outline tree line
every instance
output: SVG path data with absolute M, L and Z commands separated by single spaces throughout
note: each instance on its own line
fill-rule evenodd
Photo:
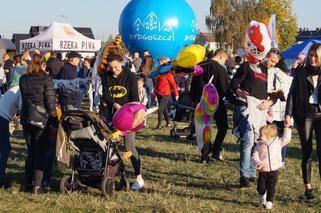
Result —
M 279 47 L 282 51 L 288 48 L 295 42 L 295 38 L 297 34 L 297 19 L 292 12 L 292 0 L 211 0 L 210 15 L 206 17 L 206 22 L 207 28 L 215 35 L 215 40 L 221 44 L 225 43 L 235 49 L 242 47 L 244 47 L 244 38 L 245 32 L 251 20 L 262 22 L 268 25 L 269 19 L 272 14 L 276 14 L 277 35 Z

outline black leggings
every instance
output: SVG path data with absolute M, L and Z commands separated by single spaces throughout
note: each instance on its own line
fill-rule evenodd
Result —
M 130 158 L 132 163 L 133 169 L 134 167 L 134 172 L 136 176 L 141 174 L 141 162 L 140 157 L 136 149 L 135 144 L 135 132 L 132 132 L 125 136 L 125 142 L 126 150 L 131 152 L 132 154 L 132 156 Z
M 257 189 L 258 192 L 261 196 L 265 194 L 266 193 L 267 195 L 267 199 L 265 200 L 273 202 L 274 195 L 279 173 L 278 169 L 277 171 L 265 172 L 259 172 L 259 175 Z
M 302 162 L 301 167 L 303 176 L 304 184 L 310 184 L 311 182 L 311 172 L 312 152 L 312 133 L 314 128 L 316 139 L 316 144 L 317 154 L 319 162 L 319 173 L 321 178 L 321 113 L 308 113 L 307 117 L 303 120 L 296 120 L 297 128 L 299 135 L 302 151 Z
M 32 182 L 35 170 L 39 170 L 43 171 L 44 163 L 44 157 L 46 145 L 46 140 L 43 136 L 42 138 L 43 132 L 43 130 L 37 127 L 30 125 L 23 125 L 23 131 L 25 138 L 28 151 L 28 153 L 27 157 L 25 161 L 25 173 L 26 183 L 28 184 L 32 184 Z
M 170 120 L 169 119 L 169 114 L 167 110 L 167 103 L 169 99 L 169 96 L 162 96 L 158 98 L 159 107 L 158 110 L 158 122 L 157 127 L 160 127 L 161 125 L 161 123 L 163 119 L 163 114 L 165 118 L 167 124 L 169 124 Z

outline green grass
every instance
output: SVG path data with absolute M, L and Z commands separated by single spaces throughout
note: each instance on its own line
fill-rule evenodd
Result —
M 245 190 L 241 190 L 237 187 L 239 179 L 239 145 L 229 131 L 223 146 L 223 152 L 226 162 L 211 161 L 207 164 L 199 164 L 195 142 L 189 142 L 182 139 L 175 140 L 169 136 L 169 127 L 156 131 L 149 129 L 145 129 L 137 134 L 137 146 L 142 159 L 143 175 L 145 182 L 145 189 L 140 192 L 126 191 L 116 192 L 110 200 L 103 197 L 98 189 L 86 188 L 85 190 L 67 195 L 62 195 L 58 189 L 59 181 L 63 174 L 63 170 L 55 168 L 53 184 L 53 191 L 43 195 L 34 195 L 22 192 L 21 187 L 24 180 L 24 159 L 26 155 L 25 145 L 21 130 L 16 130 L 11 138 L 12 148 L 7 172 L 13 181 L 13 187 L 6 191 L 0 189 L 0 212 L 259 212 L 264 210 L 260 208 L 255 185 Z M 313 163 L 313 181 L 318 197 L 316 203 L 308 204 L 301 201 L 304 190 L 300 167 L 300 147 L 296 131 L 294 129 L 292 142 L 289 146 L 286 162 L 286 168 L 281 170 L 276 192 L 273 212 L 321 212 L 319 179 L 315 155 Z M 130 162 L 126 160 L 126 169 L 132 183 L 134 179 Z M 157 119 L 153 114 L 148 121 L 148 126 L 154 127 Z

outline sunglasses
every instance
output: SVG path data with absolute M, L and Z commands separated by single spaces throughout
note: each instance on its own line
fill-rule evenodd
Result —
M 280 50 L 276 49 L 273 49 L 269 51 L 269 52 L 280 55 L 281 54 Z

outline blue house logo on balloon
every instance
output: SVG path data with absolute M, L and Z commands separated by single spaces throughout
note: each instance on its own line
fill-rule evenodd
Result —
M 184 0 L 164 0 L 160 3 L 155 1 L 143 0 L 132 0 L 127 5 L 122 12 L 119 22 L 119 31 L 126 46 L 131 53 L 137 51 L 141 53 L 145 50 L 148 50 L 155 60 L 163 56 L 167 56 L 173 59 L 175 59 L 180 50 L 186 46 L 195 42 L 194 41 L 197 33 L 197 23 L 194 12 Z
M 168 20 L 162 27 L 158 18 L 154 12 L 150 12 L 149 14 L 142 22 L 140 18 L 139 18 L 135 21 L 134 26 L 136 32 L 135 34 L 131 34 L 129 35 L 131 40 L 163 40 L 174 41 L 174 35 L 173 26 L 177 26 L 177 22 L 175 19 L 171 20 Z

